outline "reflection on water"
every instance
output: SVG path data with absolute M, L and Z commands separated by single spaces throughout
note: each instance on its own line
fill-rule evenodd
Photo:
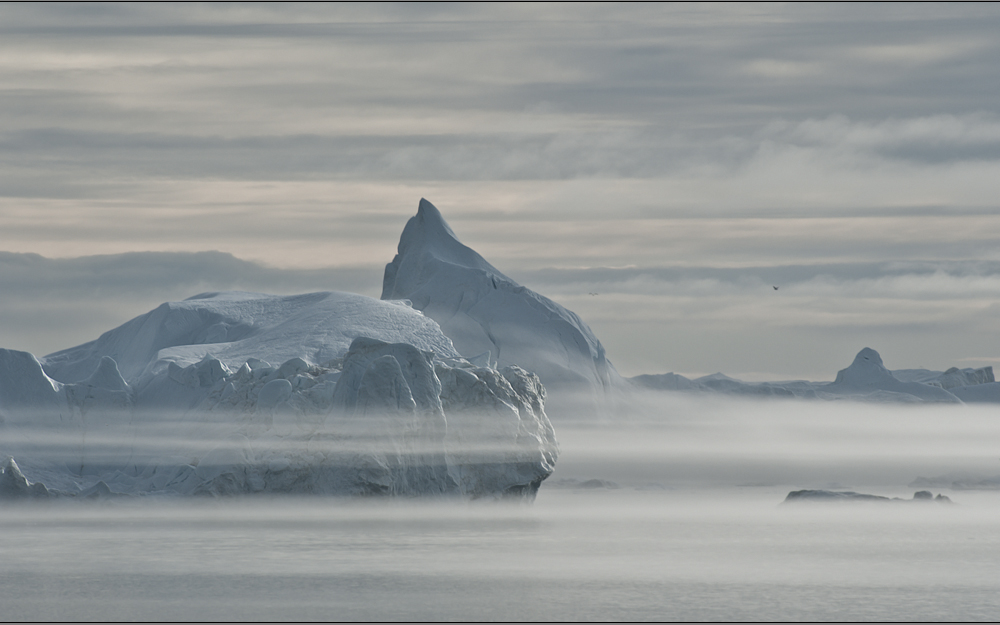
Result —
M 533 505 L 485 502 L 264 498 L 206 500 L 152 499 L 98 502 L 56 501 L 0 509 L 0 603 L 4 620 L 427 620 L 675 619 L 680 620 L 993 620 L 1000 609 L 998 492 L 944 490 L 957 504 L 911 503 L 901 504 L 781 505 L 788 490 L 832 485 L 888 496 L 913 496 L 906 483 L 919 475 L 954 470 L 999 472 L 994 420 L 988 413 L 948 408 L 910 411 L 844 404 L 842 413 L 813 411 L 814 405 L 785 402 L 773 404 L 702 404 L 682 410 L 673 404 L 658 421 L 558 427 L 564 455 Z

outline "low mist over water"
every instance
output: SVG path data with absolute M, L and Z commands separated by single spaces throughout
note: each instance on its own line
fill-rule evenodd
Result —
M 1000 475 L 1000 446 L 996 441 L 997 417 L 995 408 L 966 405 L 871 403 L 751 399 L 735 400 L 721 396 L 703 396 L 680 393 L 650 393 L 635 400 L 628 418 L 605 422 L 560 423 L 557 432 L 563 449 L 553 478 L 586 476 L 614 479 L 623 485 L 640 485 L 648 480 L 672 487 L 786 486 L 790 488 L 871 487 L 912 495 L 907 485 L 917 477 L 962 472 L 986 476 Z
M 534 504 L 443 499 L 245 497 L 212 499 L 149 497 L 99 501 L 55 500 L 33 504 L 5 504 L 0 513 L 0 602 L 5 620 L 105 619 L 118 620 L 608 620 L 637 619 L 672 620 L 991 620 L 1000 608 L 1000 585 L 994 572 L 1000 545 L 995 529 L 1000 491 L 969 489 L 1000 474 L 1000 459 L 993 436 L 995 415 L 972 407 L 881 406 L 848 402 L 744 401 L 662 394 L 633 416 L 610 421 L 556 424 L 562 453 L 553 476 L 542 485 Z M 789 491 L 808 488 L 853 491 L 906 499 L 872 503 L 782 503 Z M 918 476 L 955 502 L 911 501 Z

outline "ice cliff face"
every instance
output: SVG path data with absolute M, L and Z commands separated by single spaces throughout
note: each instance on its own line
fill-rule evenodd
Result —
M 422 198 L 416 215 L 408 221 L 399 242 L 398 253 L 385 269 L 382 294 L 382 300 L 409 300 L 413 307 L 437 322 L 465 358 L 494 362 L 500 367 L 518 365 L 537 374 L 548 388 L 603 393 L 621 384 L 621 378 L 606 357 L 604 348 L 587 325 L 574 313 L 549 299 L 518 284 L 496 269 L 477 253 L 460 242 L 435 206 Z
M 193 494 L 283 493 L 499 496 L 532 496 L 553 468 L 559 450 L 543 406 L 545 392 L 536 376 L 516 367 L 477 367 L 462 358 L 434 321 L 407 306 L 346 293 L 319 293 L 288 297 L 246 293 L 213 293 L 161 306 L 83 345 L 38 359 L 28 353 L 0 349 L 0 453 L 15 457 L 3 473 L 7 491 L 25 496 L 176 493 Z

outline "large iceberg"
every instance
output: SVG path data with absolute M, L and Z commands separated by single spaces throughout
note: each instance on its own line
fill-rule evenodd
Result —
M 575 313 L 508 278 L 476 252 L 459 241 L 436 207 L 422 198 L 416 215 L 408 221 L 400 238 L 397 256 L 385 267 L 382 300 L 407 300 L 413 307 L 436 321 L 462 355 L 478 362 L 492 362 L 501 367 L 516 364 L 536 373 L 548 389 L 582 392 L 598 400 L 622 385 L 622 379 L 606 357 L 604 348 L 590 329 Z
M 537 376 L 518 367 L 477 366 L 463 358 L 433 320 L 405 305 L 347 293 L 316 293 L 287 297 L 239 292 L 205 294 L 165 304 L 106 333 L 94 341 L 38 359 L 27 352 L 0 349 L 0 452 L 10 457 L 3 470 L 1 494 L 24 496 L 178 493 L 187 494 L 287 493 L 500 496 L 532 496 L 552 470 L 559 450 L 544 408 L 545 391 Z

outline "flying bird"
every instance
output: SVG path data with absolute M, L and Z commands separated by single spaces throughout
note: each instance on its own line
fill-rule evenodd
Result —
M 593 296 L 597 296 L 598 294 L 599 293 L 590 292 L 589 295 Z
M 777 290 L 780 288 L 777 286 L 773 286 L 774 291 L 775 290 Z

